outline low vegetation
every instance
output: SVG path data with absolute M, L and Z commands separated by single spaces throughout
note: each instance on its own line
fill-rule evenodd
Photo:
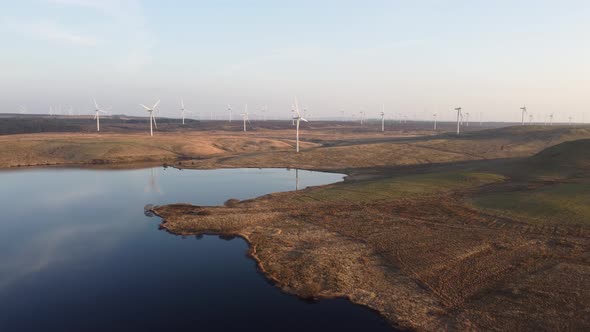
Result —
M 479 161 L 430 167 L 368 170 L 368 180 L 358 174 L 346 182 L 294 192 L 271 194 L 252 200 L 232 203 L 223 207 L 205 207 L 178 205 L 157 207 L 153 210 L 165 219 L 161 228 L 176 234 L 214 233 L 244 236 L 251 244 L 250 254 L 259 262 L 260 267 L 282 290 L 306 297 L 326 297 L 343 296 L 378 311 L 398 327 L 421 330 L 587 330 L 590 324 L 584 308 L 590 307 L 590 292 L 585 285 L 590 281 L 590 234 L 587 179 L 589 156 L 583 152 L 572 160 L 571 151 L 590 150 L 590 139 L 559 144 L 542 152 L 536 151 L 540 144 L 525 144 L 532 157 L 511 159 L 488 163 Z M 514 145 L 514 151 L 526 151 Z
M 158 133 L 152 140 L 143 134 L 65 134 L 13 135 L 0 137 L 0 166 L 52 164 L 118 163 L 144 161 L 173 162 L 175 166 L 188 168 L 239 167 L 293 167 L 346 172 L 349 176 L 345 182 L 292 192 L 276 193 L 245 201 L 231 199 L 223 206 L 196 206 L 181 204 L 153 207 L 152 212 L 164 218 L 160 227 L 174 234 L 197 235 L 205 233 L 244 237 L 250 244 L 250 255 L 257 261 L 262 272 L 286 292 L 307 298 L 344 297 L 378 311 L 395 326 L 409 329 L 435 331 L 446 330 L 563 330 L 580 331 L 590 329 L 590 289 L 590 208 L 590 132 L 589 128 L 526 126 L 469 132 L 459 137 L 448 134 L 416 136 L 417 131 L 384 135 L 339 125 L 306 132 L 301 154 L 293 153 L 292 131 L 279 127 L 241 134 L 223 131 Z

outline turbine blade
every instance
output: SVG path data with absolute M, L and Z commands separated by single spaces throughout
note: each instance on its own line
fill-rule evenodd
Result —
M 294 97 L 295 106 L 295 110 L 298 116 L 300 116 L 300 113 L 298 103 L 297 97 Z
M 156 118 L 152 113 L 152 118 L 154 123 L 155 129 L 158 129 L 156 119 Z
M 148 107 L 142 104 L 138 104 L 141 106 L 144 108 L 145 108 L 146 111 L 150 111 L 151 109 Z
M 153 109 L 155 110 L 159 103 L 160 103 L 160 99 L 158 99 L 158 101 L 154 104 Z
M 304 118 L 301 117 L 300 120 L 307 122 L 310 122 Z

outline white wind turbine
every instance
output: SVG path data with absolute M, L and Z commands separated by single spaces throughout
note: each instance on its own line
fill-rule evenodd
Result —
M 23 114 L 27 113 L 27 107 L 23 105 L 19 105 L 19 111 L 20 109 L 19 113 L 21 114 Z
M 460 107 L 455 108 L 455 109 L 457 112 L 457 135 L 461 134 L 460 133 L 460 126 L 462 119 L 462 108 Z
M 549 124 L 551 127 L 553 123 L 553 119 L 554 115 L 552 112 L 549 116 Z
M 296 152 L 299 152 L 299 131 L 300 121 L 302 120 L 306 122 L 308 122 L 308 120 L 307 120 L 301 116 L 298 105 L 297 98 L 295 98 L 295 109 L 296 115 L 294 115 L 293 119 L 296 123 Z
M 158 99 L 158 100 L 151 108 L 146 106 L 142 104 L 139 104 L 148 112 L 149 112 L 150 132 L 150 136 L 153 136 L 153 125 L 157 130 L 157 124 L 154 116 L 154 112 L 155 112 L 158 105 L 160 101 L 160 99 Z
M 434 122 L 434 131 L 438 130 L 437 129 L 437 113 L 435 113 L 433 114 Z
M 245 111 L 241 114 L 243 118 L 243 131 L 245 132 L 247 131 L 246 122 L 246 121 L 250 122 L 248 116 L 248 106 L 246 103 L 245 107 Z
M 295 105 L 292 105 L 291 114 L 292 122 L 292 126 L 295 126 Z
M 185 105 L 184 104 L 183 99 L 181 99 L 181 109 L 180 107 L 182 118 L 182 125 L 185 125 L 185 114 L 187 113 L 192 114 L 192 112 L 185 109 Z M 154 118 L 154 122 L 155 124 L 155 120 Z M 156 127 L 157 129 L 157 126 Z
M 360 113 L 360 119 L 361 127 L 363 126 L 364 122 L 364 118 L 365 112 L 363 111 L 358 112 Z
M 95 111 L 94 120 L 96 120 L 97 126 L 97 132 L 101 131 L 100 130 L 100 114 L 106 114 L 106 112 L 100 108 L 95 99 L 93 98 L 94 103 L 95 107 Z
M 469 115 L 470 115 L 468 111 L 465 115 L 465 120 L 467 128 L 469 125 Z
M 380 112 L 382 125 L 381 128 L 383 133 L 384 131 L 384 118 L 385 114 L 382 110 L 381 114 Z
M 228 112 L 229 110 L 229 121 L 231 124 L 232 120 L 232 109 L 231 105 L 228 104 L 227 107 Z
M 525 114 L 527 114 L 527 110 L 526 106 L 521 107 L 520 109 L 522 112 L 522 126 L 526 125 L 525 124 Z

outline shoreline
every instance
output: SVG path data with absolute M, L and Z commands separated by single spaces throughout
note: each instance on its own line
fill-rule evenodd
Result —
M 167 221 L 164 216 L 158 213 L 158 206 L 154 206 L 148 210 L 161 220 L 157 228 L 175 236 L 199 236 L 204 235 L 219 236 L 223 236 L 235 238 L 239 238 L 245 241 L 248 247 L 247 256 L 253 260 L 256 264 L 256 269 L 267 282 L 280 290 L 284 294 L 297 297 L 297 298 L 305 301 L 310 300 L 315 301 L 337 299 L 344 299 L 348 301 L 352 304 L 361 306 L 373 312 L 386 321 L 390 325 L 393 330 L 400 331 L 411 330 L 412 326 L 406 326 L 400 325 L 398 321 L 392 321 L 380 310 L 366 303 L 357 301 L 346 293 L 326 292 L 319 294 L 315 294 L 312 296 L 303 296 L 293 289 L 288 288 L 281 280 L 280 277 L 276 276 L 266 269 L 262 260 L 257 254 L 256 247 L 252 240 L 247 234 L 238 232 L 222 232 L 211 230 L 207 230 L 197 233 L 183 233 L 174 231 L 166 226 Z

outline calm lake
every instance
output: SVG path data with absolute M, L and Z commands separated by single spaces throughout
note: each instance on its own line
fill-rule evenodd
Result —
M 272 192 L 294 190 L 296 186 L 296 170 L 274 169 L 179 170 L 173 169 L 149 168 L 137 170 L 37 169 L 0 172 L 0 207 L 3 215 L 0 221 L 0 331 L 216 331 L 239 330 L 274 331 L 325 331 L 329 330 L 372 331 L 391 331 L 387 323 L 374 312 L 341 299 L 310 303 L 283 293 L 264 278 L 257 270 L 255 262 L 247 257 L 247 244 L 241 239 L 225 240 L 215 236 L 179 237 L 157 230 L 160 219 L 144 216 L 144 206 L 148 204 L 187 203 L 202 205 L 218 205 L 230 198 L 246 199 Z M 342 175 L 298 170 L 298 188 L 341 181 Z

